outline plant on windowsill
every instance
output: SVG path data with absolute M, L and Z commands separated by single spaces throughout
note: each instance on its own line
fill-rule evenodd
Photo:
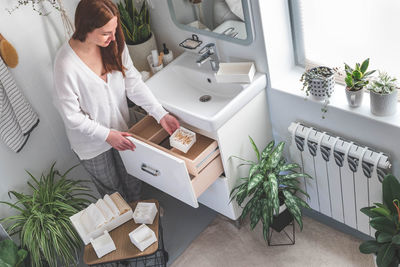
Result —
M 362 63 L 363 64 L 357 63 L 354 69 L 349 66 L 349 65 L 345 63 L 345 70 L 346 78 L 345 76 L 346 90 L 345 89 L 348 103 L 350 107 L 359 107 L 362 103 L 364 92 L 364 87 L 368 86 L 369 80 L 369 76 L 375 72 L 375 70 L 367 71 L 369 64 L 369 58 L 365 59 Z
M 322 118 L 325 119 L 325 115 L 327 111 L 327 107 L 329 103 L 329 99 L 334 91 L 335 83 L 335 74 L 338 70 L 335 68 L 331 68 L 323 66 L 319 66 L 305 71 L 302 75 L 300 79 L 303 85 L 302 89 L 306 94 L 307 96 L 311 95 L 314 100 L 320 101 L 324 101 L 324 105 L 321 109 L 322 113 Z
M 378 77 L 372 81 L 367 87 L 370 92 L 370 105 L 371 111 L 374 115 L 381 116 L 389 116 L 395 114 L 397 110 L 397 100 L 398 88 L 397 79 L 394 77 L 392 77 L 385 72 L 379 72 Z
M 55 162 L 51 167 L 47 175 L 42 174 L 40 178 L 35 178 L 32 174 L 28 172 L 32 180 L 27 182 L 33 194 L 19 193 L 15 191 L 10 191 L 9 196 L 13 195 L 17 200 L 15 203 L 0 201 L 0 203 L 7 205 L 18 213 L 17 214 L 0 220 L 12 224 L 7 228 L 10 234 L 18 234 L 21 242 L 21 247 L 27 250 L 30 256 L 31 265 L 36 267 L 51 266 L 58 266 L 58 262 L 62 262 L 65 266 L 76 265 L 76 252 L 82 247 L 82 241 L 68 218 L 86 207 L 90 202 L 87 197 L 95 198 L 87 192 L 91 190 L 81 184 L 85 181 L 79 180 L 71 180 L 66 177 L 73 167 L 62 174 L 54 168 Z
M 26 250 L 22 249 L 19 249 L 15 243 L 11 240 L 10 239 L 7 239 L 0 241 L 0 266 L 9 267 L 24 267 L 25 265 L 24 261 L 28 254 Z
M 282 154 L 285 143 L 281 142 L 276 146 L 273 140 L 260 152 L 251 137 L 249 138 L 257 157 L 257 162 L 247 160 L 234 156 L 232 156 L 245 162 L 239 166 L 247 165 L 251 166 L 247 177 L 241 178 L 242 183 L 234 188 L 231 192 L 231 201 L 234 200 L 241 206 L 248 197 L 250 199 L 245 206 L 239 219 L 242 220 L 248 215 L 250 216 L 250 225 L 252 230 L 261 219 L 263 226 L 263 235 L 265 240 L 268 241 L 270 228 L 281 230 L 293 220 L 293 217 L 302 229 L 303 225 L 301 208 L 309 208 L 308 204 L 302 199 L 296 195 L 297 193 L 309 197 L 299 186 L 299 182 L 298 178 L 302 177 L 311 178 L 308 174 L 296 172 L 300 165 L 293 163 L 287 164 Z M 275 222 L 280 220 L 280 215 L 285 217 L 284 212 L 289 213 L 289 221 L 282 222 L 286 225 L 276 225 Z M 280 199 L 287 208 L 280 214 L 281 208 Z
M 150 17 L 148 8 L 145 0 L 143 1 L 139 12 L 134 3 L 135 0 L 123 0 L 117 4 L 119 11 L 121 24 L 130 55 L 136 68 L 140 71 L 147 70 L 145 71 L 150 71 L 150 67 L 148 64 L 147 58 L 151 53 L 151 51 L 157 49 L 155 37 L 150 28 Z
M 386 175 L 382 183 L 383 199 L 383 203 L 374 203 L 374 206 L 362 208 L 361 211 L 369 217 L 370 217 L 370 226 L 376 230 L 375 235 L 375 240 L 364 241 L 359 247 L 360 252 L 366 254 L 376 254 L 376 263 L 378 267 L 384 267 L 399 266 L 400 260 L 400 208 L 399 210 L 400 202 L 400 184 L 394 175 L 388 174 L 390 175 Z

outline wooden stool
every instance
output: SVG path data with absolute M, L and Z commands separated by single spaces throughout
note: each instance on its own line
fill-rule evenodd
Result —
M 162 230 L 159 213 L 159 204 L 157 200 L 153 199 L 149 200 L 142 200 L 139 202 L 151 202 L 156 204 L 158 212 L 154 220 L 153 224 L 147 226 L 154 231 L 157 238 L 157 241 L 151 245 L 142 252 L 135 246 L 131 242 L 128 234 L 141 225 L 134 222 L 133 218 L 110 232 L 110 235 L 114 242 L 116 247 L 116 250 L 100 258 L 98 258 L 91 244 L 86 245 L 84 249 L 84 255 L 83 257 L 84 263 L 90 266 L 113 266 L 121 264 L 125 266 L 137 266 L 140 262 L 140 266 L 166 266 L 168 259 L 168 254 L 164 249 Z M 129 204 L 134 212 L 138 201 Z

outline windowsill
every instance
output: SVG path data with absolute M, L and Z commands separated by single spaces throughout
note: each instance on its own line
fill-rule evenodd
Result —
M 397 111 L 394 115 L 382 117 L 373 115 L 370 110 L 370 95 L 367 93 L 364 94 L 362 105 L 357 108 L 352 108 L 348 105 L 344 86 L 336 84 L 334 92 L 330 99 L 330 103 L 328 106 L 327 120 L 329 118 L 329 114 L 336 109 L 350 113 L 354 115 L 359 116 L 382 123 L 388 124 L 388 125 L 400 128 L 400 102 L 397 103 Z M 301 90 L 303 84 L 300 82 L 300 78 L 304 70 L 300 67 L 295 67 L 283 74 L 282 72 L 281 77 L 271 77 L 271 86 L 272 90 L 282 91 L 286 93 L 303 99 L 307 98 L 307 101 L 311 101 L 323 104 L 323 101 L 319 102 L 307 97 L 304 91 Z

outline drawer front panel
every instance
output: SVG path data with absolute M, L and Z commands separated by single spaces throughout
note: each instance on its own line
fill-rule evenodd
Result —
M 184 161 L 135 138 L 131 137 L 126 137 L 129 139 L 136 145 L 135 151 L 125 150 L 127 151 L 120 151 L 120 154 L 128 173 L 178 199 L 196 208 L 198 207 L 197 199 Z

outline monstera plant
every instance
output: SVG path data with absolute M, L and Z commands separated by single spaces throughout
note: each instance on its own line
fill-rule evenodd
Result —
M 273 140 L 260 152 L 256 145 L 251 137 L 249 137 L 258 161 L 251 161 L 236 157 L 245 162 L 241 165 L 250 165 L 248 176 L 240 179 L 242 183 L 235 187 L 231 193 L 231 200 L 236 200 L 241 207 L 247 198 L 249 200 L 244 206 L 240 219 L 243 220 L 248 214 L 250 217 L 250 223 L 252 230 L 261 221 L 263 225 L 263 236 L 267 241 L 269 228 L 273 224 L 275 216 L 279 214 L 280 204 L 280 199 L 285 205 L 302 230 L 303 225 L 302 218 L 302 208 L 309 208 L 308 204 L 298 195 L 309 196 L 299 186 L 300 181 L 298 179 L 302 177 L 310 178 L 310 176 L 304 173 L 300 173 L 296 171 L 300 166 L 295 163 L 287 163 L 282 154 L 285 143 L 281 142 L 276 146 Z

